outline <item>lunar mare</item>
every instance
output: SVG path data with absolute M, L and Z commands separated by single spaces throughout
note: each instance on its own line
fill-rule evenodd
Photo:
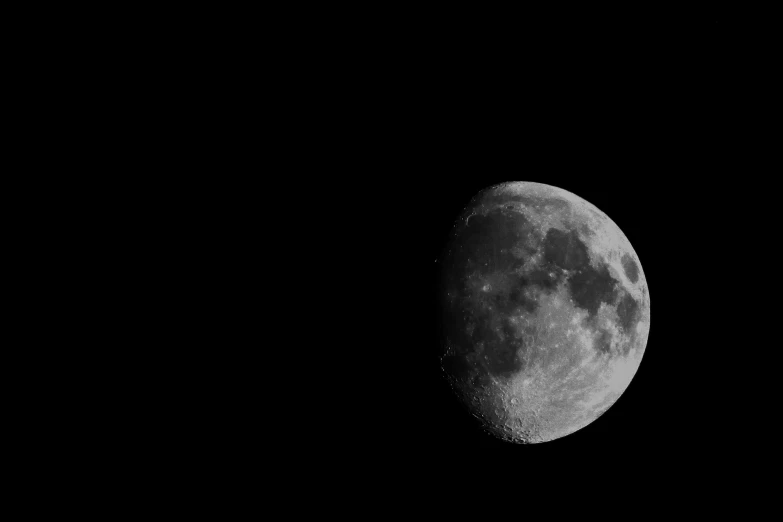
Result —
M 580 197 L 561 189 L 541 184 L 517 182 L 494 186 L 477 195 L 456 224 L 444 266 L 445 353 L 443 360 L 448 379 L 494 432 L 509 440 L 528 443 L 543 442 L 568 435 L 594 421 L 614 403 L 629 385 L 641 362 L 649 335 L 650 311 L 647 283 L 639 258 L 622 230 L 604 213 Z

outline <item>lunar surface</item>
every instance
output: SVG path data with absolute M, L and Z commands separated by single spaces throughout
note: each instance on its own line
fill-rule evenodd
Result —
M 456 222 L 442 265 L 444 348 L 442 364 L 448 382 L 491 431 L 506 440 L 523 443 L 540 443 L 564 437 L 591 423 L 611 407 L 628 386 L 640 365 L 647 343 L 650 321 L 650 300 L 643 268 L 627 237 L 607 215 L 580 197 L 561 189 L 537 183 L 513 182 L 488 188 L 477 195 Z

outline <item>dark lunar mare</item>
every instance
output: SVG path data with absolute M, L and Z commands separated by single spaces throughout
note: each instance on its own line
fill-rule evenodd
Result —
M 638 270 L 638 266 L 629 254 L 624 254 L 621 259 L 621 263 L 625 273 L 628 278 L 632 283 L 637 283 L 639 275 Z
M 582 268 L 569 278 L 568 283 L 572 298 L 576 306 L 587 311 L 590 318 L 594 317 L 597 313 L 601 303 L 611 303 L 616 299 L 618 283 L 610 274 L 607 265 L 596 268 L 588 265 Z
M 625 293 L 618 304 L 617 309 L 617 313 L 620 325 L 625 332 L 627 332 L 636 324 L 637 314 L 639 307 L 638 303 L 630 294 Z
M 569 273 L 567 283 L 573 300 L 577 307 L 583 309 L 588 312 L 588 319 L 594 317 L 597 313 L 601 303 L 611 303 L 616 299 L 618 283 L 611 275 L 607 266 L 592 267 L 589 262 L 588 248 L 575 231 L 566 232 L 554 229 L 550 229 L 547 233 L 544 242 L 544 258 L 547 263 Z
M 555 229 L 550 229 L 547 233 L 544 242 L 544 257 L 546 261 L 555 265 L 565 270 L 571 270 L 578 269 L 584 266 L 588 263 L 588 253 L 586 245 L 579 239 L 578 235 L 575 231 L 565 232 Z

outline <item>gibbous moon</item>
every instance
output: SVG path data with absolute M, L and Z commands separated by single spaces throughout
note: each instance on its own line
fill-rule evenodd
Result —
M 507 441 L 537 444 L 569 435 L 594 421 L 620 397 L 632 380 L 643 358 L 650 326 L 650 299 L 642 264 L 626 236 L 612 219 L 586 200 L 562 189 L 538 183 L 510 182 L 488 188 L 477 195 L 456 222 L 443 260 L 442 275 L 444 342 L 443 369 L 453 388 L 485 422 L 489 430 Z

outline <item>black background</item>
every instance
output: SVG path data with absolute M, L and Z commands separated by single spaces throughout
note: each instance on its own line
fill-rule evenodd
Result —
M 776 240 L 762 211 L 776 171 L 761 163 L 759 151 L 774 143 L 762 94 L 776 62 L 759 61 L 768 33 L 733 13 L 551 7 L 549 13 L 452 4 L 445 6 L 288 6 L 287 16 L 230 14 L 223 20 L 205 10 L 209 23 L 187 23 L 179 9 L 167 20 L 154 13 L 140 16 L 158 22 L 171 53 L 147 34 L 120 36 L 136 58 L 138 40 L 150 41 L 133 67 L 99 37 L 85 37 L 84 48 L 110 50 L 98 61 L 62 45 L 47 46 L 45 55 L 64 53 L 62 73 L 54 70 L 38 103 L 45 113 L 49 102 L 64 114 L 43 129 L 59 137 L 81 123 L 97 136 L 30 153 L 31 158 L 53 156 L 60 170 L 94 166 L 100 180 L 113 180 L 117 166 L 129 170 L 128 183 L 118 178 L 116 195 L 91 180 L 71 190 L 112 209 L 125 197 L 139 248 L 100 211 L 65 198 L 90 223 L 109 223 L 103 234 L 120 242 L 119 257 L 133 266 L 116 276 L 143 296 L 129 319 L 169 326 L 171 339 L 130 323 L 132 360 L 175 390 L 164 400 L 153 385 L 147 395 L 161 422 L 138 423 L 114 402 L 105 408 L 122 416 L 121 434 L 137 431 L 160 448 L 160 427 L 192 413 L 195 422 L 166 436 L 191 468 L 203 468 L 203 448 L 240 472 L 211 474 L 210 481 L 239 476 L 245 488 L 257 493 L 267 481 L 284 482 L 269 466 L 280 460 L 294 491 L 316 475 L 315 488 L 345 504 L 376 489 L 392 495 L 373 514 L 417 490 L 433 504 L 479 506 L 485 516 L 499 503 L 519 505 L 519 516 L 529 516 L 530 503 L 543 503 L 529 489 L 552 485 L 551 512 L 570 500 L 557 492 L 584 488 L 608 516 L 606 505 L 624 485 L 671 500 L 671 484 L 687 493 L 690 476 L 706 477 L 733 462 L 747 435 L 768 432 L 771 415 L 755 416 L 748 406 L 760 393 L 746 377 L 765 365 L 776 341 L 761 343 L 750 336 L 776 323 L 761 321 L 755 294 L 769 285 Z M 600 420 L 560 440 L 524 447 L 489 436 L 461 405 L 441 377 L 437 263 L 456 217 L 479 190 L 505 181 L 535 181 L 568 190 L 605 211 L 628 236 L 642 263 L 651 296 L 651 330 L 643 362 L 628 390 Z M 104 280 L 94 305 L 115 316 L 101 294 L 125 296 Z M 78 264 L 89 273 L 109 256 L 104 252 Z M 79 247 L 66 233 L 66 248 L 47 257 L 57 261 Z M 126 124 L 131 140 L 107 131 L 107 124 Z M 95 121 L 82 114 L 80 96 L 96 106 Z M 194 247 L 160 262 L 160 255 L 192 241 Z M 347 474 L 362 494 L 340 488 L 337 479 Z M 126 333 L 111 325 L 101 346 Z M 84 395 L 105 396 L 103 387 L 89 384 Z M 60 292 L 66 310 L 77 290 Z M 135 440 L 126 454 L 132 457 L 145 449 Z M 174 345 L 171 366 L 158 358 Z M 189 331 L 203 352 L 180 338 Z M 144 401 L 137 408 L 141 418 L 150 419 Z M 56 277 L 78 287 L 81 277 Z M 198 372 L 179 366 L 195 359 Z M 85 440 L 104 438 L 105 426 Z M 103 86 L 108 79 L 129 91 Z M 114 371 L 97 373 L 116 382 Z M 310 502 L 297 496 L 289 507 Z M 104 247 L 89 234 L 83 241 Z

